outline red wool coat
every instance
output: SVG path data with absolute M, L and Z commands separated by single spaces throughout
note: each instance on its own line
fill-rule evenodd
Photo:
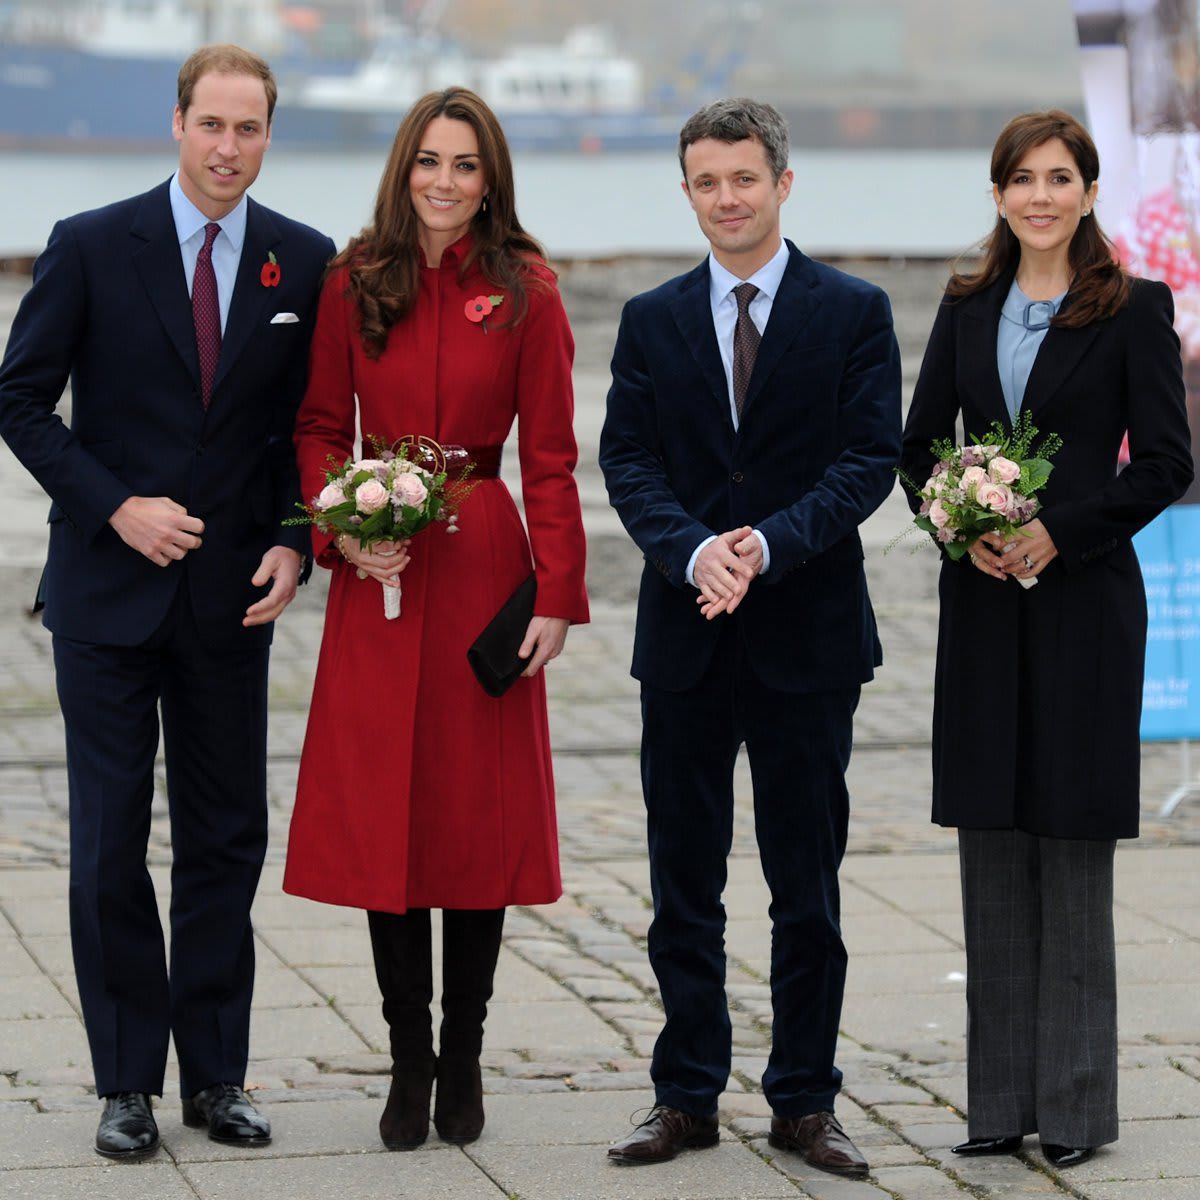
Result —
M 546 286 L 530 288 L 528 316 L 511 329 L 502 304 L 483 326 L 465 317 L 467 300 L 501 292 L 473 268 L 460 283 L 458 270 L 470 243 L 468 237 L 448 248 L 439 267 L 420 270 L 420 294 L 412 312 L 392 329 L 384 354 L 372 361 L 364 351 L 344 269 L 331 274 L 323 290 L 312 347 L 309 385 L 298 415 L 295 438 L 304 495 L 314 497 L 323 485 L 327 454 L 342 462 L 352 449 L 357 394 L 363 433 L 391 441 L 407 434 L 428 435 L 444 445 L 486 446 L 504 443 L 516 417 L 528 537 L 508 488 L 499 480 L 481 480 L 461 509 L 457 536 L 438 523 L 416 536 L 402 581 L 402 616 L 387 622 L 378 580 L 360 580 L 324 535 L 313 534 L 316 559 L 333 573 L 291 828 L 284 890 L 320 901 L 396 913 L 411 907 L 485 908 L 551 902 L 561 894 L 544 674 L 519 681 L 499 700 L 484 693 L 465 659 L 468 647 L 533 566 L 538 578 L 536 613 L 586 623 L 585 540 L 573 469 L 578 455 L 572 427 L 572 335 L 551 273 L 539 263 L 533 269 Z

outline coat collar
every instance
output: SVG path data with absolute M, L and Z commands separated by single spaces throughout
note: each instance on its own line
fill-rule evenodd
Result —
M 144 195 L 136 209 L 130 231 L 135 243 L 133 251 L 134 265 L 169 338 L 189 371 L 198 390 L 200 378 L 198 357 L 190 298 L 170 202 L 169 180 Z
M 216 401 L 221 383 L 238 359 L 250 336 L 262 321 L 268 298 L 276 294 L 278 289 L 266 287 L 261 280 L 262 267 L 268 262 L 268 255 L 281 242 L 281 233 L 271 213 L 251 199 L 248 203 L 246 233 L 222 343 L 221 353 L 213 381 L 213 396 Z M 281 276 L 288 270 L 288 263 L 279 261 Z
M 191 304 L 170 200 L 168 180 L 144 195 L 136 209 L 130 231 L 135 243 L 132 261 L 166 332 L 199 389 L 200 374 Z M 236 361 L 258 321 L 271 290 L 262 285 L 259 277 L 269 252 L 280 243 L 281 235 L 271 212 L 248 198 L 245 237 L 222 341 L 221 353 L 213 382 L 214 404 L 222 381 Z
M 1011 429 L 1011 422 L 1004 399 L 997 360 L 997 343 L 1000 314 L 1016 273 L 1015 264 L 991 284 L 959 302 L 962 316 L 968 318 L 962 325 L 962 347 L 967 361 L 976 363 L 983 385 L 983 403 L 987 414 Z M 1074 369 L 1099 332 L 1100 322 L 1093 322 L 1086 326 L 1075 328 L 1052 325 L 1038 350 L 1026 387 L 1021 409 L 1034 415 L 1046 406 Z M 1059 310 L 1060 314 L 1066 312 L 1075 298 L 1075 293 L 1068 291 Z
M 770 378 L 785 353 L 820 305 L 819 280 L 812 262 L 788 240 L 789 260 L 771 309 L 771 313 L 760 343 L 747 393 L 743 419 Z
M 712 317 L 710 294 L 710 273 L 707 258 L 680 281 L 678 294 L 670 305 L 672 315 L 687 347 L 694 358 L 718 404 L 718 410 L 731 435 L 733 430 L 729 406 L 728 390 Z
M 789 259 L 771 308 L 771 314 L 761 340 L 748 389 L 743 417 L 765 386 L 784 354 L 821 303 L 819 280 L 810 260 L 788 240 Z M 707 258 L 680 281 L 678 294 L 670 306 L 674 320 L 716 400 L 724 422 L 733 433 L 728 387 L 712 318 L 709 264 Z

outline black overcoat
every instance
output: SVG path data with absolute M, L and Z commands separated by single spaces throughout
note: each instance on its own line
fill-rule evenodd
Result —
M 1187 490 L 1193 472 L 1172 296 L 1166 284 L 1134 279 L 1128 304 L 1115 315 L 1079 328 L 1051 327 L 1038 352 L 1022 403 L 1041 432 L 1063 438 L 1039 514 L 1059 553 L 1027 592 L 1013 580 L 997 581 L 963 560 L 942 562 L 933 733 L 933 821 L 971 829 L 1018 829 L 1037 835 L 1104 840 L 1137 836 L 1139 815 L 1140 719 L 1147 618 L 1143 583 L 1131 537 Z M 970 297 L 942 299 L 928 345 L 904 433 L 902 469 L 920 485 L 932 470 L 931 441 L 954 436 L 959 415 L 968 435 L 984 436 L 993 419 L 1009 424 L 995 356 L 1000 311 L 1012 281 L 1011 273 Z M 1118 473 L 1118 452 L 1127 429 L 1131 463 Z

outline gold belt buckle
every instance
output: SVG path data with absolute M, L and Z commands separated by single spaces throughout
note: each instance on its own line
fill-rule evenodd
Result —
M 427 459 L 434 463 L 430 471 L 434 474 L 445 474 L 449 454 L 455 447 L 446 448 L 434 439 L 423 435 L 406 435 L 398 439 L 398 445 L 409 447 L 413 450 L 412 461 L 422 466 L 427 466 L 421 459 Z

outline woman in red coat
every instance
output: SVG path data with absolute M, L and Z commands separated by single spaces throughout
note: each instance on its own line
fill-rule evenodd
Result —
M 469 90 L 451 89 L 418 100 L 397 133 L 379 189 L 374 221 L 335 261 L 321 297 L 307 391 L 297 419 L 295 441 L 305 496 L 320 492 L 329 455 L 340 465 L 353 451 L 357 399 L 362 435 L 389 442 L 410 435 L 466 449 L 475 466 L 455 537 L 436 524 L 405 545 L 360 547 L 356 539 L 314 534 L 315 559 L 333 574 L 290 835 L 284 890 L 313 899 L 366 909 L 393 1057 L 392 1087 L 379 1129 L 388 1148 L 409 1149 L 425 1141 L 436 1072 L 435 1126 L 444 1140 L 468 1143 L 484 1126 L 479 1056 L 506 905 L 550 903 L 561 894 L 543 666 L 561 651 L 569 624 L 589 619 L 584 584 L 585 541 L 573 471 L 577 455 L 572 426 L 572 337 L 552 273 L 516 218 L 510 155 L 502 131 L 488 107 Z M 485 694 L 467 662 L 466 650 L 532 569 L 537 575 L 536 605 L 521 652 L 530 664 L 500 699 Z M 432 1043 L 430 908 L 443 908 L 443 1016 L 436 1064 Z M 498 469 L 500 450 L 517 418 L 527 533 Z M 403 615 L 386 621 L 380 592 L 402 579 Z

